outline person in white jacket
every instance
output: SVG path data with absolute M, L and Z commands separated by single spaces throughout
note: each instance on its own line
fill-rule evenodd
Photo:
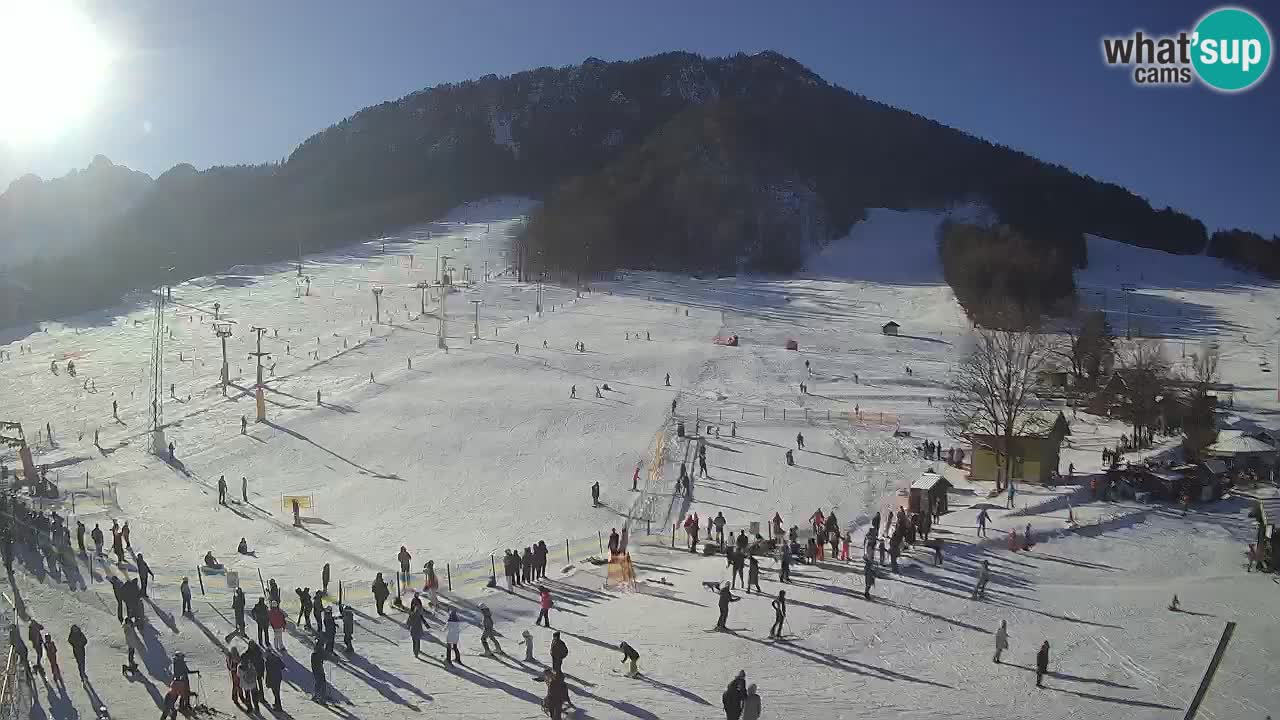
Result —
M 452 665 L 451 657 L 456 658 L 456 662 L 460 665 L 464 664 L 461 660 L 459 648 L 459 644 L 462 624 L 457 615 L 456 611 L 450 610 L 446 624 L 446 648 L 445 665 Z
M 1000 658 L 1002 651 L 1008 649 L 1007 621 L 1002 620 L 1001 624 L 996 633 L 995 640 L 995 653 L 993 658 L 993 662 L 998 664 L 1001 662 Z

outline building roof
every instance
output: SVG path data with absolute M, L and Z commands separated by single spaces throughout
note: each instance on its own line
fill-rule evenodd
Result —
M 917 480 L 913 482 L 910 488 L 914 490 L 931 490 L 941 484 L 949 487 L 950 483 L 947 479 L 931 471 L 926 471 Z
M 1014 436 L 1016 437 L 1035 437 L 1044 438 L 1057 434 L 1062 437 L 1071 436 L 1070 425 L 1062 411 L 1049 409 L 1050 410 L 1034 410 L 1027 413 L 1029 420 L 1024 424 L 1035 429 Z M 973 433 L 971 437 L 995 437 L 990 433 Z
M 1272 453 L 1276 452 L 1276 448 L 1270 444 L 1254 437 L 1250 436 L 1239 430 L 1226 430 L 1219 433 L 1218 440 L 1206 449 L 1207 454 L 1227 456 Z
M 900 327 L 900 325 L 894 321 L 890 320 L 881 327 L 887 328 L 890 327 Z
M 1203 464 L 1209 472 L 1215 475 L 1222 475 L 1227 473 L 1228 469 L 1226 463 L 1220 459 L 1212 458 L 1204 460 Z

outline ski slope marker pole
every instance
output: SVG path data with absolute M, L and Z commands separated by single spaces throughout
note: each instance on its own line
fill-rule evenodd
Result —
M 599 550 L 602 554 L 603 552 L 602 533 L 598 529 L 598 540 Z
M 570 556 L 569 541 L 566 537 L 565 543 L 566 551 L 566 565 L 571 564 Z
M 449 590 L 452 591 L 451 572 L 451 566 L 448 562 L 446 565 L 447 579 L 447 585 Z
M 201 570 L 199 566 L 197 566 L 197 572 L 196 572 L 199 582 L 202 595 L 203 596 L 206 594 L 202 575 Z

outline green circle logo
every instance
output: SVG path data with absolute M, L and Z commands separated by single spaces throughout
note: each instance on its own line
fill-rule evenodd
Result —
M 1193 31 L 1192 63 L 1200 79 L 1211 88 L 1224 92 L 1235 92 L 1247 89 L 1261 80 L 1268 70 L 1272 52 L 1271 37 L 1265 24 L 1250 11 L 1232 7 L 1227 7 L 1212 11 L 1201 19 Z

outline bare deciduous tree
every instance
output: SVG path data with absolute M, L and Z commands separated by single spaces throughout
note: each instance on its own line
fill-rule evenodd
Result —
M 1063 326 L 1061 338 L 1054 348 L 1054 354 L 1066 364 L 1077 381 L 1086 380 L 1094 381 L 1109 368 L 1114 356 L 1114 338 L 1110 327 L 1103 313 L 1095 310 L 1078 317 L 1073 317 Z
M 1219 356 L 1217 350 L 1206 344 L 1200 351 L 1191 356 L 1191 368 L 1186 372 L 1187 379 L 1191 384 L 1186 396 L 1185 403 L 1187 410 L 1186 416 L 1183 420 L 1184 447 L 1189 458 L 1199 458 L 1202 451 L 1216 440 L 1217 432 L 1214 415 L 1214 402 L 1209 394 L 1219 379 Z
M 944 415 L 948 433 L 957 440 L 977 442 L 976 437 L 989 436 L 1001 470 L 997 478 L 997 490 L 1002 487 L 1001 479 L 1009 477 L 1011 459 L 1009 450 L 1015 437 L 1047 429 L 1042 418 L 1032 412 L 1036 403 L 1033 393 L 1038 374 L 1046 365 L 1050 352 L 1047 338 L 1039 332 L 1026 330 L 1017 331 L 978 329 L 973 336 L 974 347 L 953 373 L 944 409 Z
M 1126 344 L 1119 354 L 1125 385 L 1123 394 L 1127 404 L 1133 431 L 1134 446 L 1141 446 L 1144 432 L 1154 427 L 1159 419 L 1159 400 L 1170 391 L 1169 375 L 1170 365 L 1162 342 L 1150 339 L 1138 339 Z

